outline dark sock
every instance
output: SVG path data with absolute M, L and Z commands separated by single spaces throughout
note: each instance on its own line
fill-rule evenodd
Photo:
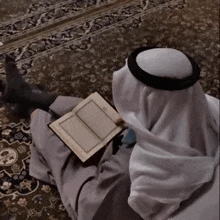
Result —
M 50 105 L 55 101 L 56 97 L 55 95 L 42 91 L 38 89 L 37 90 L 32 88 L 29 84 L 25 82 L 21 75 L 20 76 L 19 71 L 16 66 L 15 61 L 14 59 L 7 55 L 6 56 L 5 60 L 6 72 L 6 84 L 5 89 L 3 95 L 4 99 L 8 102 L 21 104 L 28 107 L 29 108 L 40 108 L 44 110 L 48 110 Z
M 48 93 L 40 90 L 39 90 L 34 89 L 30 91 L 32 92 L 25 92 L 23 95 L 23 101 L 22 99 L 21 103 L 24 102 L 26 103 L 33 108 L 39 108 L 47 111 L 49 110 L 49 106 L 54 102 L 57 97 L 57 96 Z
M 6 81 L 7 80 L 1 79 L 0 80 L 0 92 L 4 93 L 3 92 L 5 91 Z
M 15 60 L 7 55 L 6 56 L 5 60 L 6 76 L 6 84 L 3 96 L 4 96 L 5 100 L 9 102 L 16 103 L 21 101 L 23 97 L 22 97 L 25 92 L 31 92 L 31 88 L 23 79 L 19 73 L 19 71 L 16 66 L 15 61 Z

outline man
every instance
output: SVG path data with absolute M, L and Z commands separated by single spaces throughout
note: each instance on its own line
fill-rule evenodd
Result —
M 124 67 L 113 74 L 113 97 L 115 106 L 129 127 L 123 132 L 121 137 L 116 137 L 106 148 L 103 154 L 93 162 L 89 161 L 84 164 L 79 160 L 47 126 L 51 122 L 66 113 L 82 100 L 74 97 L 53 96 L 55 95 L 32 89 L 20 76 L 14 62 L 10 57 L 6 56 L 6 73 L 7 81 L 4 91 L 4 96 L 7 101 L 21 103 L 29 108 L 37 109 L 31 114 L 31 129 L 34 145 L 31 149 L 31 157 L 30 174 L 36 178 L 57 186 L 63 203 L 72 219 L 86 220 L 93 219 L 113 219 L 117 220 L 136 219 L 168 219 L 181 205 L 182 201 L 187 201 L 194 192 L 213 180 L 215 170 L 218 165 L 218 120 L 215 113 L 218 100 L 204 94 L 198 81 L 200 69 L 192 58 L 177 50 L 168 48 L 139 48 L 129 56 Z

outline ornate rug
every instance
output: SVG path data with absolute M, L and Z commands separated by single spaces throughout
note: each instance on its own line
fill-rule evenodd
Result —
M 20 0 L 16 1 L 0 1 L 0 53 L 7 53 L 14 57 L 21 72 L 25 79 L 33 85 L 41 84 L 49 91 L 62 95 L 78 96 L 84 98 L 96 90 L 112 104 L 111 85 L 113 72 L 123 66 L 127 57 L 132 50 L 141 46 L 149 46 L 170 47 L 182 50 L 194 58 L 199 64 L 201 68 L 201 84 L 205 92 L 219 98 L 219 69 L 217 57 L 219 56 L 219 22 L 218 1 L 191 0 L 61 0 L 38 1 L 34 0 Z M 48 185 L 29 176 L 29 167 L 31 140 L 31 134 L 29 128 L 29 119 L 19 116 L 17 106 L 6 103 L 0 97 L 0 220 L 22 220 L 26 219 L 35 220 L 66 220 L 70 219 L 62 203 L 55 187 Z M 5 77 L 4 62 L 0 54 L 0 79 Z

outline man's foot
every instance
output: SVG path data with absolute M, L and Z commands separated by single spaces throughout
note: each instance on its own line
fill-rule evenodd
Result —
M 30 93 L 32 89 L 31 88 L 24 80 L 19 73 L 19 71 L 15 63 L 15 60 L 11 57 L 7 55 L 6 55 L 5 59 L 6 77 L 6 82 L 5 89 L 3 93 L 3 96 L 6 101 L 9 102 L 15 103 L 22 102 L 26 94 Z
M 0 75 L 0 91 L 2 94 L 5 90 L 6 84 L 6 77 L 4 75 Z
M 26 106 L 34 108 L 40 108 L 44 110 L 48 110 L 50 105 L 55 101 L 56 97 L 55 95 L 51 94 L 50 94 L 39 89 L 35 89 L 31 87 L 28 83 L 27 84 L 19 73 L 19 71 L 16 66 L 15 61 L 12 57 L 6 55 L 5 59 L 6 75 L 6 82 L 5 89 L 3 93 L 3 98 L 8 102 L 21 104 L 24 106 Z

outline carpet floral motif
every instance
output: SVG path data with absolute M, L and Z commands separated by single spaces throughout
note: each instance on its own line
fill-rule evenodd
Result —
M 68 219 L 68 216 L 57 192 L 56 188 L 45 183 L 40 182 L 29 175 L 30 154 L 31 140 L 31 136 L 29 128 L 23 121 L 19 123 L 11 123 L 0 128 L 1 141 L 0 142 L 0 214 L 0 219 Z M 53 210 L 57 210 L 55 215 Z

